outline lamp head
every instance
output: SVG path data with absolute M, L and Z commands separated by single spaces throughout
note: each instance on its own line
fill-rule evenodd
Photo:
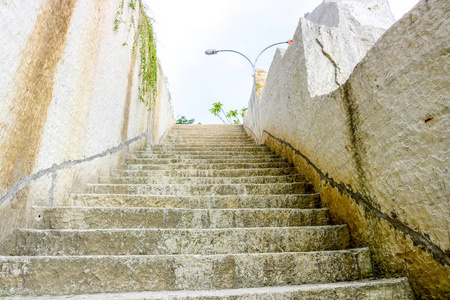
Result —
M 208 55 L 214 55 L 218 53 L 219 52 L 215 49 L 209 49 L 205 51 L 205 54 Z

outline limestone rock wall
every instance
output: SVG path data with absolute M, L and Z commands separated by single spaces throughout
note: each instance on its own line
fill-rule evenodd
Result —
M 262 96 L 266 82 L 267 78 L 267 72 L 263 70 L 257 69 L 254 75 L 254 85 L 252 89 L 252 93 L 251 97 L 249 101 L 248 108 L 245 119 L 247 124 L 246 125 L 247 131 L 250 131 L 254 139 L 260 144 L 261 138 L 260 117 L 259 115 L 260 111 L 259 107 Z M 277 51 L 285 51 L 281 49 L 277 49 Z M 250 130 L 251 127 L 254 130 Z
M 324 43 L 320 54 L 317 40 L 325 30 L 329 43 L 340 40 L 339 26 L 335 22 L 351 22 L 353 27 L 379 33 L 378 22 L 372 21 L 373 30 L 359 18 L 349 13 L 336 13 L 335 1 L 326 1 L 316 10 L 323 9 L 320 14 L 315 11 L 301 19 L 292 44 L 286 51 L 277 51 L 270 69 L 262 98 L 259 102 L 251 97 L 246 126 L 258 140 L 269 145 L 275 151 L 287 157 L 306 173 L 322 196 L 322 201 L 330 208 L 335 222 L 347 222 L 351 229 L 354 246 L 369 243 L 377 272 L 387 275 L 401 274 L 408 276 L 418 296 L 428 299 L 444 299 L 450 297 L 449 183 L 448 164 L 450 72 L 450 65 L 449 12 L 448 1 L 428 0 L 420 3 L 387 31 L 369 51 L 363 43 L 362 53 L 368 52 L 353 71 L 351 59 L 346 55 L 359 47 L 350 50 L 346 47 L 334 48 L 339 54 L 330 55 Z M 339 1 L 359 9 L 365 6 L 368 13 L 385 7 L 385 1 Z M 329 57 L 340 57 L 334 66 Z M 356 34 L 355 39 L 365 39 L 364 35 Z M 328 11 L 324 6 L 332 6 Z M 323 24 L 330 26 L 322 29 Z
M 324 94 L 336 89 L 346 81 L 356 65 L 365 55 L 375 42 L 395 21 L 387 0 L 334 0 L 325 1 L 310 13 L 300 20 L 302 31 L 301 37 L 306 46 L 304 50 L 309 92 L 313 96 Z
M 24 226 L 29 221 L 28 210 L 33 205 L 43 205 L 64 204 L 70 192 L 83 191 L 85 183 L 108 173 L 110 169 L 118 167 L 130 149 L 144 145 L 147 140 L 159 141 L 174 122 L 165 80 L 160 68 L 159 93 L 152 111 L 139 100 L 139 51 L 133 53 L 133 45 L 138 36 L 135 26 L 121 25 L 115 33 L 114 26 L 121 0 L 108 1 L 102 0 L 32 0 L 28 1 L 3 1 L 0 5 L 0 31 L 2 39 L 0 45 L 0 241 L 16 227 Z M 140 22 L 139 6 L 133 10 L 128 7 L 129 1 L 124 1 L 122 20 L 128 24 Z

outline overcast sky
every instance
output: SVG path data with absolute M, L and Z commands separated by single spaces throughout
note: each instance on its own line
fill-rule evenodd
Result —
M 155 30 L 157 38 L 158 55 L 169 84 L 175 117 L 185 116 L 203 124 L 222 123 L 208 111 L 213 102 L 222 101 L 226 110 L 243 108 L 247 106 L 252 87 L 251 66 L 244 58 L 233 53 L 220 53 L 214 56 L 205 56 L 204 51 L 211 48 L 236 50 L 243 53 L 253 61 L 261 50 L 271 44 L 291 39 L 295 32 L 299 19 L 319 5 L 322 0 L 203 0 L 145 0 L 155 21 Z M 398 19 L 416 4 L 419 0 L 389 0 L 394 16 Z M 257 68 L 268 70 L 275 51 L 275 47 L 264 53 L 258 62 Z

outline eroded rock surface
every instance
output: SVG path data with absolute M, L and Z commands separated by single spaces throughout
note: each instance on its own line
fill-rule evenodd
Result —
M 278 50 L 269 71 L 262 99 L 251 98 L 245 127 L 256 139 L 295 164 L 321 193 L 322 202 L 330 209 L 332 219 L 348 223 L 354 243 L 371 247 L 377 272 L 391 276 L 407 275 L 416 293 L 425 299 L 450 299 L 450 221 L 448 155 L 449 125 L 450 40 L 448 35 L 450 14 L 448 1 L 434 0 L 423 0 L 384 33 L 367 52 L 367 48 L 391 20 L 385 1 L 325 1 L 321 6 L 301 20 L 291 45 L 285 50 Z
M 326 0 L 300 20 L 301 36 L 305 45 L 305 59 L 308 82 L 308 89 L 312 96 L 325 94 L 335 89 L 346 81 L 356 65 L 362 59 L 377 40 L 395 21 L 387 0 Z

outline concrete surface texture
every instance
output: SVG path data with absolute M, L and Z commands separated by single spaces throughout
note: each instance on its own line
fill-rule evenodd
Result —
M 450 211 L 448 189 L 450 180 L 448 172 L 449 108 L 449 18 L 448 1 L 431 0 L 423 1 L 385 32 L 369 51 L 369 41 L 375 42 L 376 34 L 367 40 L 367 30 L 378 33 L 389 24 L 392 16 L 386 9 L 387 1 L 326 1 L 300 21 L 293 42 L 286 51 L 278 50 L 271 65 L 261 101 L 252 95 L 245 125 L 249 134 L 295 164 L 312 182 L 321 195 L 323 203 L 330 208 L 332 220 L 348 223 L 355 245 L 368 244 L 371 248 L 376 272 L 387 275 L 402 274 L 408 275 L 417 296 L 426 299 L 448 299 L 450 295 L 450 249 L 449 220 Z M 349 27 L 362 33 L 354 32 L 353 41 L 345 42 L 342 36 Z M 361 60 L 352 71 L 355 62 L 348 54 L 357 52 L 361 46 Z M 373 13 L 375 18 L 365 17 Z
M 313 186 L 284 159 L 272 154 L 266 146 L 257 145 L 246 134 L 242 125 L 175 125 L 162 145 L 143 147 L 132 152 L 120 167 L 109 176 L 88 185 L 86 192 L 72 195 L 62 206 L 33 206 L 33 222 L 29 227 L 16 229 L 6 242 L 0 246 L 0 294 L 29 299 L 45 294 L 44 299 L 297 299 L 414 299 L 407 278 L 380 279 L 373 274 L 369 248 L 352 248 L 347 224 L 331 224 L 328 209 L 320 207 L 320 199 Z
M 38 204 L 51 206 L 60 202 L 71 192 L 83 189 L 87 181 L 96 180 L 100 174 L 108 174 L 111 168 L 116 168 L 128 151 L 145 144 L 147 139 L 157 143 L 174 123 L 165 79 L 160 68 L 159 92 L 152 112 L 139 99 L 139 51 L 133 55 L 133 44 L 138 37 L 136 27 L 125 25 L 140 21 L 139 5 L 134 11 L 126 5 L 121 17 L 124 22 L 115 33 L 114 24 L 121 1 L 94 1 L 80 0 L 66 1 L 35 0 L 31 1 L 3 1 L 0 5 L 0 29 L 2 40 L 0 44 L 0 217 L 0 242 L 15 228 L 23 226 L 30 221 L 27 217 L 32 205 Z

